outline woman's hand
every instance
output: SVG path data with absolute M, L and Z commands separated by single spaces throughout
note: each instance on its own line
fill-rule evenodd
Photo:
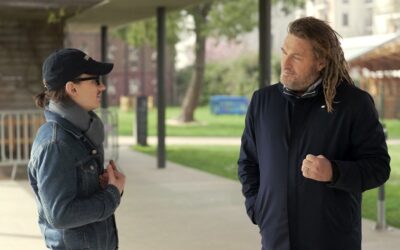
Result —
M 118 171 L 116 166 L 113 160 L 111 160 L 109 165 L 107 166 L 107 170 L 105 174 L 107 173 L 107 177 L 105 175 L 104 178 L 109 178 L 108 179 L 108 183 L 107 184 L 113 185 L 117 187 L 120 193 L 121 194 L 122 194 L 124 189 L 125 183 L 125 176 L 122 172 Z

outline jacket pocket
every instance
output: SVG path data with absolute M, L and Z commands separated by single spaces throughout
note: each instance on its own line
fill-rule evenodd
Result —
M 259 220 L 260 208 L 260 192 L 258 192 L 256 197 L 253 209 L 254 213 L 254 217 L 256 224 L 260 225 L 259 224 Z
M 358 203 L 351 193 L 339 190 L 330 190 L 329 195 L 325 196 L 325 208 L 324 213 L 325 219 L 328 223 L 332 230 L 346 232 L 350 231 L 356 226 L 358 214 L 359 207 Z
M 87 232 L 85 231 L 85 227 L 86 226 L 72 229 L 68 229 L 64 230 L 63 236 L 66 249 L 71 250 L 87 250 L 94 249 L 90 247 L 89 242 L 87 236 Z
M 255 199 L 254 204 L 252 208 L 252 215 L 251 220 L 252 218 L 253 223 L 260 226 L 260 204 L 261 196 L 259 191 L 255 197 Z
M 100 189 L 99 180 L 99 169 L 97 163 L 94 159 L 90 159 L 92 160 L 81 162 L 79 162 L 77 166 L 78 184 L 78 191 L 80 196 L 85 197 L 89 196 L 94 193 L 98 191 Z

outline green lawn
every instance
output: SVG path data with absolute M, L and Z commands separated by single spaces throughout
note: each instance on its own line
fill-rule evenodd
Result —
M 171 125 L 169 120 L 178 118 L 180 113 L 180 107 L 168 107 L 166 111 L 166 130 L 167 136 L 189 136 L 210 137 L 214 136 L 219 137 L 234 137 L 241 136 L 244 125 L 244 115 L 215 115 L 211 113 L 208 106 L 207 106 L 197 108 L 195 116 L 198 121 L 194 123 L 186 125 Z M 132 135 L 132 125 L 136 118 L 134 112 L 123 112 L 115 108 L 118 112 L 119 122 L 119 135 Z M 156 130 L 157 128 L 157 109 L 151 109 L 148 115 L 148 135 L 153 136 L 157 134 Z
M 167 146 L 167 159 L 170 161 L 225 177 L 232 179 L 237 180 L 237 164 L 236 164 L 239 152 L 239 147 L 235 146 L 188 146 Z M 400 145 L 391 145 L 389 148 L 389 152 L 392 158 L 391 164 L 392 168 L 391 176 L 386 185 L 386 211 L 388 224 L 396 227 L 400 227 L 400 196 Z M 363 204 L 363 217 L 375 220 L 376 216 L 377 188 L 364 193 Z M 155 146 L 147 147 L 134 146 L 134 149 L 145 153 L 155 155 Z
M 384 120 L 384 123 L 386 127 L 388 134 L 388 138 L 391 139 L 400 139 L 400 120 L 398 119 L 393 119 L 389 120 Z
M 195 115 L 197 122 L 186 125 L 175 125 L 169 124 L 168 120 L 177 118 L 180 113 L 180 107 L 168 107 L 166 111 L 166 117 L 167 121 L 166 130 L 167 136 L 194 136 L 205 137 L 210 136 L 219 137 L 217 136 L 226 137 L 240 137 L 243 131 L 245 115 L 215 115 L 211 114 L 209 106 L 204 106 L 197 109 Z M 132 135 L 132 131 L 133 125 L 136 120 L 135 112 L 123 112 L 114 106 L 112 109 L 118 111 L 119 129 L 119 135 Z M 396 120 L 385 120 L 384 122 L 388 131 L 389 139 L 400 139 L 400 120 Z M 157 109 L 153 109 L 149 111 L 148 118 L 148 136 L 154 136 L 158 133 L 156 131 L 157 125 Z
M 167 146 L 167 159 L 170 161 L 201 170 L 232 179 L 237 179 L 237 167 L 236 163 L 239 152 L 239 146 L 190 146 L 184 145 L 186 146 Z M 147 147 L 139 146 L 134 146 L 134 149 L 148 154 L 155 155 L 156 149 L 154 146 Z
M 388 224 L 398 227 L 400 227 L 400 208 L 399 210 L 400 202 L 400 145 L 389 145 L 389 151 L 391 158 L 391 175 L 385 187 L 386 201 L 386 212 Z M 376 219 L 377 189 L 364 192 L 363 197 L 363 217 L 371 218 L 372 219 Z

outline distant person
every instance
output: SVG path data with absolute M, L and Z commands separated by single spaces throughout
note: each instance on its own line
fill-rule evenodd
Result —
M 362 192 L 382 185 L 390 176 L 389 157 L 383 129 L 379 121 L 371 95 L 355 87 L 349 74 L 337 33 L 325 22 L 312 17 L 304 17 L 296 20 L 290 24 L 282 49 L 280 83 L 262 88 L 254 93 L 247 114 L 238 163 L 238 173 L 244 195 L 247 212 L 253 223 L 258 225 L 262 239 L 262 250 L 361 250 L 361 204 Z
M 108 74 L 112 69 L 114 64 L 97 62 L 81 51 L 69 48 L 59 50 L 49 55 L 43 65 L 43 82 L 46 90 L 35 98 L 37 106 L 45 109 L 46 122 L 39 130 L 34 141 L 31 152 L 31 157 L 28 167 L 28 175 L 30 183 L 36 195 L 39 217 L 39 225 L 48 249 L 82 249 L 113 250 L 118 249 L 118 237 L 114 214 L 119 205 L 125 182 L 125 176 L 118 171 L 112 160 L 104 171 L 104 153 L 103 148 L 104 132 L 103 123 L 93 110 L 100 106 L 101 94 L 106 88 L 98 76 Z

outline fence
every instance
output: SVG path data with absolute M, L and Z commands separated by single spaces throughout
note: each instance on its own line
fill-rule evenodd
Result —
M 212 96 L 210 100 L 210 105 L 211 111 L 212 113 L 217 115 L 228 114 L 233 114 L 242 115 L 246 113 L 248 105 L 248 101 L 246 97 L 242 96 L 228 96 L 219 95 L 215 96 Z
M 12 166 L 12 171 L 11 176 L 14 180 L 18 165 L 26 165 L 29 160 L 31 147 L 37 130 L 44 121 L 43 112 L 39 110 L 28 110 L 24 111 L 18 110 L 19 111 L 14 110 L 10 111 L 4 110 L 0 112 L 0 167 L 7 166 Z
M 109 109 L 99 109 L 97 112 L 98 114 L 101 118 L 104 124 L 105 138 L 104 145 L 105 163 L 109 162 L 108 161 L 108 160 L 112 160 L 117 161 L 118 159 L 118 145 L 119 147 L 118 140 L 118 117 L 117 112 Z
M 43 111 L 39 110 L 0 110 L 0 167 L 12 167 L 11 178 L 15 179 L 18 166 L 26 166 L 29 162 L 31 147 L 37 131 L 44 121 Z M 116 112 L 105 109 L 101 109 L 99 112 L 102 119 L 103 119 L 106 139 L 104 143 L 105 155 L 105 159 L 110 159 L 117 160 L 118 156 L 118 121 Z

